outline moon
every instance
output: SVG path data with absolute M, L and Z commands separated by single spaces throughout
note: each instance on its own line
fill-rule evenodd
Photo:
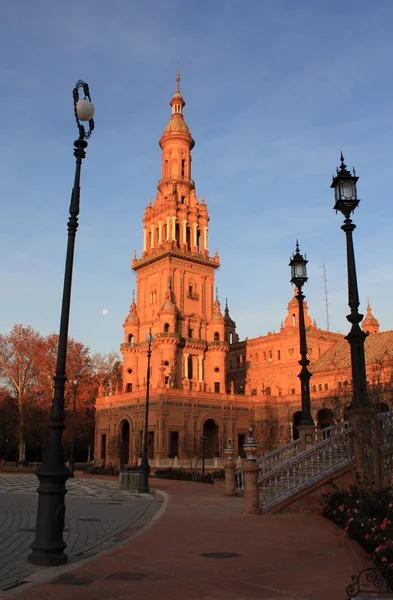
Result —
M 104 309 L 103 308 L 102 313 L 104 316 L 108 314 L 108 309 Z

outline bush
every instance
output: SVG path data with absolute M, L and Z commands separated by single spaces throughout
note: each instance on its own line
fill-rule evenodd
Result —
M 345 534 L 356 540 L 370 555 L 377 567 L 388 567 L 393 569 L 393 488 L 387 488 L 376 490 L 362 488 L 359 484 L 353 486 L 348 490 L 339 489 L 335 484 L 331 483 L 333 491 L 322 495 L 322 514 L 344 529 Z
M 203 476 L 202 471 L 194 470 L 175 469 L 171 467 L 169 468 L 155 469 L 155 477 L 165 479 L 179 480 L 190 481 L 196 481 L 196 482 L 213 484 L 215 479 L 222 479 L 225 475 L 224 470 L 217 470 L 212 472 L 206 473 Z
M 106 466 L 95 466 L 93 465 L 88 468 L 86 472 L 89 474 L 102 475 L 114 475 L 118 476 L 119 474 L 119 468 L 116 467 L 112 465 Z

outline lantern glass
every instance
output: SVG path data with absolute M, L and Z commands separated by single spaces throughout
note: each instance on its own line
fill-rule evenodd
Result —
M 152 343 L 154 339 L 152 334 L 151 333 L 150 331 L 149 334 L 148 334 L 146 339 L 147 339 L 148 344 L 152 344 Z
M 354 189 L 354 185 L 352 181 L 348 180 L 343 180 L 339 183 L 341 198 L 346 199 L 351 199 L 356 197 Z

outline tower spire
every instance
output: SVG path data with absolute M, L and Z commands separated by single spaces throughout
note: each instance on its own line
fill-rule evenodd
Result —
M 180 72 L 179 67 L 176 74 L 176 93 L 179 93 L 180 95 Z

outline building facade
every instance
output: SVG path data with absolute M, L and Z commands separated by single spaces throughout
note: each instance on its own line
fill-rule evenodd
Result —
M 223 313 L 215 285 L 215 271 L 220 265 L 218 251 L 212 256 L 209 251 L 209 214 L 203 196 L 198 200 L 192 175 L 192 150 L 195 144 L 183 115 L 185 103 L 180 92 L 180 78 L 177 74 L 175 93 L 170 103 L 171 117 L 159 141 L 162 152 L 161 173 L 154 202 L 149 201 L 143 217 L 143 250 L 139 259 L 135 253 L 132 264 L 136 277 L 136 292 L 133 296 L 129 313 L 124 322 L 124 340 L 120 347 L 123 358 L 123 392 L 112 396 L 102 390 L 96 402 L 95 459 L 99 462 L 127 465 L 135 464 L 141 451 L 146 398 L 148 333 L 153 335 L 150 371 L 149 455 L 158 462 L 169 459 L 192 457 L 200 453 L 202 442 L 206 458 L 221 457 L 229 439 L 233 440 L 236 452 L 240 454 L 250 425 L 255 426 L 263 452 L 296 437 L 300 407 L 298 303 L 295 296 L 289 301 L 287 313 L 278 333 L 240 341 L 226 301 Z M 335 373 L 322 374 L 318 366 L 337 344 L 348 345 L 341 335 L 319 329 L 310 316 L 305 302 L 308 353 L 317 383 L 311 383 L 328 397 L 337 378 Z M 316 423 L 324 427 L 331 418 L 317 402 L 314 412 Z M 364 322 L 374 333 L 379 327 L 370 310 Z M 321 409 L 326 413 L 320 418 Z

